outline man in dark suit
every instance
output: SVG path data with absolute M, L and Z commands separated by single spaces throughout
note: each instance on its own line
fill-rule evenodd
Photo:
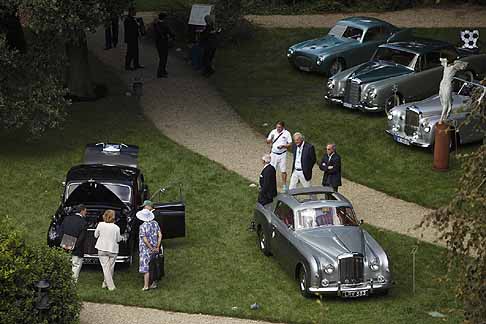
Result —
M 258 202 L 264 206 L 272 202 L 274 197 L 277 195 L 276 182 L 276 171 L 274 167 L 270 164 L 271 160 L 270 154 L 265 154 L 262 158 L 263 164 L 264 166 L 261 172 L 259 181 L 260 187 L 260 191 L 258 197 Z
M 85 218 L 87 211 L 86 207 L 83 205 L 79 205 L 75 207 L 76 211 L 75 214 L 69 215 L 65 218 L 61 226 L 61 239 L 64 234 L 72 236 L 76 238 L 76 242 L 74 247 L 71 251 L 72 256 L 71 257 L 72 264 L 73 278 L 77 281 L 80 272 L 83 264 L 84 250 L 84 242 L 86 238 L 87 232 L 87 223 Z
M 302 182 L 301 183 L 303 187 L 310 187 L 311 183 L 312 175 L 312 171 L 313 167 L 316 162 L 316 157 L 315 150 L 313 145 L 309 143 L 304 141 L 304 138 L 302 134 L 297 132 L 293 136 L 294 142 L 292 145 L 293 160 L 292 171 L 292 175 L 290 181 L 289 189 L 293 189 L 297 187 L 298 182 Z
M 118 41 L 119 21 L 119 17 L 116 13 L 112 12 L 109 17 L 105 23 L 105 50 L 107 50 L 112 48 L 116 48 Z
M 159 58 L 159 64 L 157 74 L 157 78 L 166 77 L 168 76 L 166 69 L 168 54 L 169 38 L 173 39 L 176 37 L 169 27 L 166 21 L 166 13 L 159 13 L 158 19 L 154 22 L 155 40 Z
M 139 63 L 139 49 L 138 45 L 139 39 L 139 26 L 136 19 L 135 20 L 136 11 L 134 7 L 130 7 L 128 11 L 128 15 L 124 22 L 125 38 L 125 43 L 127 44 L 127 48 L 125 66 L 125 70 L 131 70 L 140 68 L 144 68 Z M 133 60 L 134 67 L 132 69 L 131 64 Z
M 338 192 L 338 186 L 341 186 L 341 160 L 340 156 L 336 152 L 336 144 L 328 144 L 326 148 L 324 155 L 319 164 L 319 168 L 324 172 L 322 182 L 322 186 L 329 186 L 333 188 L 335 192 Z

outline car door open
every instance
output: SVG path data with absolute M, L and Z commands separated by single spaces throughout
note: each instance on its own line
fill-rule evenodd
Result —
M 180 237 L 185 237 L 185 203 L 183 199 L 182 190 L 182 186 L 179 186 L 179 199 L 173 202 L 154 203 L 153 208 L 154 208 L 153 212 L 155 216 L 155 219 L 159 224 L 161 228 L 163 236 L 163 239 L 175 238 Z M 165 192 L 168 187 L 159 189 L 159 193 Z

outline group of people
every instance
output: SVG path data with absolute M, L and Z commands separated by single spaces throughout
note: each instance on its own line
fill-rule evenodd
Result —
M 147 291 L 147 290 L 157 288 L 157 280 L 150 277 L 150 269 L 149 265 L 154 256 L 163 254 L 163 248 L 161 244 L 162 234 L 160 227 L 152 211 L 153 206 L 151 201 L 147 200 L 143 202 L 143 208 L 136 213 L 136 217 L 142 222 L 139 227 L 139 272 L 144 275 L 144 285 L 142 290 Z M 98 251 L 98 257 L 102 268 L 104 280 L 103 279 L 102 288 L 106 288 L 111 291 L 116 289 L 113 279 L 115 265 L 119 249 L 119 243 L 128 240 L 128 234 L 121 235 L 119 226 L 115 224 L 115 210 L 107 210 L 102 214 L 103 222 L 99 222 L 94 232 L 94 237 L 97 239 L 95 247 Z M 70 249 L 73 277 L 77 282 L 83 263 L 85 241 L 87 236 L 88 223 L 86 219 L 87 209 L 85 205 L 79 205 L 75 207 L 75 212 L 67 216 L 62 223 L 60 234 L 62 238 L 65 234 L 77 239 L 74 244 Z
M 139 43 L 141 34 L 145 29 L 143 25 L 143 20 L 136 18 L 136 8 L 131 6 L 128 10 L 128 14 L 124 20 L 124 40 L 127 45 L 125 61 L 125 69 L 130 71 L 132 70 L 144 68 L 140 63 L 139 56 Z M 167 14 L 161 11 L 153 23 L 153 27 L 155 43 L 159 59 L 157 74 L 157 78 L 164 78 L 168 77 L 167 66 L 169 40 L 175 40 L 175 35 L 167 22 Z M 201 73 L 205 76 L 209 76 L 214 73 L 213 64 L 212 62 L 216 51 L 217 43 L 217 36 L 218 32 L 215 26 L 214 19 L 208 15 L 204 17 L 206 25 L 199 35 L 199 45 L 202 49 L 202 62 L 203 68 Z M 118 15 L 112 15 L 105 25 L 105 49 L 107 50 L 116 47 L 118 42 L 119 19 Z
M 314 146 L 310 143 L 305 141 L 304 135 L 297 131 L 292 137 L 290 132 L 285 129 L 285 123 L 282 121 L 278 121 L 275 128 L 268 135 L 266 139 L 266 143 L 271 145 L 271 149 L 269 154 L 265 154 L 262 158 L 263 168 L 260 175 L 260 190 L 258 198 L 258 202 L 263 205 L 271 203 L 277 194 L 277 180 L 276 175 L 278 169 L 281 174 L 284 192 L 290 189 L 295 189 L 299 183 L 304 187 L 310 187 L 311 183 L 313 168 L 317 161 Z M 326 150 L 318 164 L 319 169 L 323 171 L 322 185 L 332 187 L 336 193 L 341 185 L 341 158 L 336 151 L 336 144 L 332 143 L 326 145 Z M 292 170 L 289 186 L 287 188 L 287 153 L 290 149 L 293 155 Z

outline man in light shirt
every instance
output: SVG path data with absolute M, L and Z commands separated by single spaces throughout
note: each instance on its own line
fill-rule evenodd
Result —
M 291 176 L 289 189 L 295 189 L 300 181 L 303 187 L 310 187 L 311 183 L 312 175 L 312 169 L 316 161 L 316 157 L 315 150 L 313 145 L 309 143 L 304 141 L 304 136 L 300 133 L 296 132 L 293 137 L 294 143 L 292 146 L 292 152 L 294 156 L 292 171 L 292 176 Z
M 291 146 L 292 142 L 292 138 L 290 132 L 285 129 L 285 123 L 282 121 L 278 121 L 276 124 L 276 128 L 271 131 L 266 139 L 266 143 L 272 145 L 271 150 L 271 164 L 275 169 L 280 171 L 282 179 L 283 185 L 283 191 L 287 191 L 287 184 L 286 161 L 287 151 Z

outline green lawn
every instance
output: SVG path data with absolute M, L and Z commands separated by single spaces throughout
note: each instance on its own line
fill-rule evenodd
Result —
M 457 180 L 460 175 L 460 162 L 452 155 L 450 172 L 439 173 L 432 170 L 433 155 L 430 151 L 396 144 L 384 131 L 387 121 L 384 114 L 374 114 L 351 111 L 338 106 L 325 103 L 323 97 L 327 79 L 320 75 L 300 72 L 289 65 L 286 56 L 286 51 L 289 45 L 327 33 L 326 29 L 257 29 L 254 39 L 218 51 L 216 59 L 217 72 L 212 79 L 215 85 L 226 99 L 242 117 L 246 121 L 262 134 L 267 134 L 274 125 L 276 120 L 283 119 L 291 132 L 300 131 L 315 145 L 319 159 L 323 153 L 326 142 L 335 142 L 342 157 L 344 177 L 408 201 L 435 208 L 447 204 L 454 192 Z M 418 30 L 419 35 L 443 39 L 458 40 L 458 29 Z M 470 151 L 478 146 L 472 145 L 460 148 L 461 152 Z M 484 28 L 480 33 L 486 33 Z
M 178 146 L 158 132 L 152 124 L 143 118 L 136 98 L 124 96 L 125 85 L 120 83 L 111 71 L 97 62 L 96 73 L 98 80 L 110 85 L 110 96 L 97 102 L 76 104 L 71 107 L 64 130 L 50 132 L 40 140 L 28 142 L 19 134 L 1 135 L 0 166 L 2 173 L 0 189 L 0 215 L 9 217 L 28 233 L 28 239 L 35 244 L 46 244 L 46 234 L 51 216 L 58 206 L 61 184 L 68 169 L 81 160 L 84 145 L 89 142 L 110 141 L 140 145 L 140 163 L 151 188 L 175 181 L 183 182 L 187 206 L 187 238 L 164 242 L 166 253 L 166 276 L 156 291 L 142 292 L 142 277 L 137 271 L 137 264 L 129 268 L 117 268 L 115 279 L 118 290 L 112 293 L 101 289 L 102 273 L 100 267 L 85 267 L 80 276 L 79 292 L 85 301 L 143 306 L 194 313 L 202 313 L 300 323 L 382 323 L 385 318 L 387 323 L 460 323 L 462 314 L 449 283 L 439 280 L 446 272 L 444 249 L 428 244 L 421 244 L 417 256 L 417 293 L 412 295 L 412 261 L 410 252 L 417 242 L 412 238 L 369 227 L 368 228 L 389 253 L 397 285 L 388 296 L 356 300 L 328 299 L 305 299 L 299 295 L 296 283 L 280 268 L 273 258 L 264 257 L 257 248 L 255 234 L 246 230 L 251 220 L 256 197 L 256 192 L 245 179 L 202 157 Z M 429 317 L 428 311 L 439 311 L 448 315 L 445 321 Z M 254 311 L 248 307 L 256 301 L 262 308 Z

